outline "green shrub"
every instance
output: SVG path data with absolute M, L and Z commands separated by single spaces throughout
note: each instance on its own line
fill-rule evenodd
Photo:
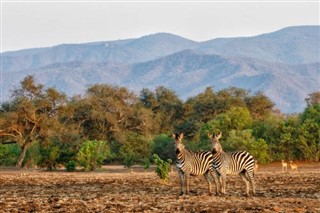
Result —
M 18 160 L 19 156 L 21 152 L 21 150 L 17 144 L 0 144 L 0 165 L 7 166 L 12 166 L 16 164 Z
M 125 167 L 129 168 L 134 165 L 137 160 L 136 161 L 137 157 L 136 154 L 129 150 L 128 150 L 126 154 L 124 156 L 123 162 L 122 162 Z
M 40 149 L 40 155 L 41 155 L 38 163 L 40 167 L 47 168 L 47 170 L 51 170 L 56 169 L 56 168 L 58 164 L 57 159 L 58 161 L 59 154 L 60 148 L 59 150 L 58 144 L 49 142 L 51 143 L 47 144 L 41 144 Z
M 111 157 L 110 149 L 108 145 L 107 145 L 105 141 L 98 141 L 94 140 L 92 141 L 88 140 L 83 143 L 77 155 L 77 160 L 79 164 L 79 165 L 83 167 L 85 171 L 92 171 L 98 167 L 102 165 L 103 161 Z
M 119 153 L 123 160 L 123 165 L 127 166 L 125 167 L 130 167 L 135 164 L 139 163 L 144 159 L 150 157 L 151 153 L 151 141 L 147 138 L 143 136 L 136 133 L 131 132 L 127 132 L 125 136 L 125 140 L 121 147 L 120 148 Z
M 66 166 L 66 171 L 70 172 L 74 172 L 76 169 L 76 162 L 71 160 L 71 162 L 70 160 L 67 164 L 66 162 L 65 168 Z
M 26 156 L 24 160 L 23 165 L 28 168 L 32 168 L 38 165 L 41 159 L 40 150 L 40 142 L 38 141 L 34 141 L 28 148 L 26 154 Z
M 160 158 L 165 159 L 172 159 L 175 157 L 174 146 L 174 142 L 173 138 L 168 136 L 169 135 L 162 134 L 157 136 L 156 136 L 153 141 L 152 153 L 155 154 L 157 154 Z
M 150 160 L 147 158 L 143 159 L 141 162 L 142 167 L 143 165 L 144 170 L 147 170 L 150 166 Z
M 166 161 L 162 160 L 157 154 L 154 154 L 153 157 L 153 159 L 157 167 L 156 167 L 155 171 L 158 176 L 163 180 L 167 180 L 169 176 L 169 173 L 170 165 L 172 161 L 173 160 L 169 159 Z
M 268 146 L 266 142 L 262 139 L 261 138 L 257 139 L 252 136 L 252 130 L 250 129 L 240 131 L 236 130 L 230 130 L 229 134 L 224 142 L 221 142 L 223 147 L 224 147 L 225 151 L 229 152 L 232 151 L 237 151 L 242 150 L 247 151 L 254 156 L 254 158 L 263 164 L 267 163 L 271 160 L 267 152 L 268 148 Z

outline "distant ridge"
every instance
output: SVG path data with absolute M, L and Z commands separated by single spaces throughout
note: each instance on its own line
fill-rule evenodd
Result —
M 53 86 L 70 96 L 84 93 L 87 86 L 97 83 L 105 83 L 124 86 L 138 92 L 144 87 L 151 89 L 161 85 L 174 89 L 183 100 L 202 92 L 207 86 L 213 86 L 215 90 L 233 86 L 249 89 L 254 92 L 262 91 L 273 100 L 281 111 L 287 113 L 301 112 L 305 106 L 304 98 L 311 92 L 320 91 L 320 26 L 295 26 L 285 28 L 274 32 L 250 37 L 226 38 L 220 38 L 202 42 L 197 42 L 175 35 L 167 33 L 158 33 L 137 38 L 114 41 L 103 41 L 80 44 L 66 44 L 50 47 L 21 50 L 1 53 L 2 57 L 3 83 L 2 87 L 5 101 L 9 99 L 11 89 L 18 84 L 27 74 L 34 74 L 38 81 L 46 86 Z

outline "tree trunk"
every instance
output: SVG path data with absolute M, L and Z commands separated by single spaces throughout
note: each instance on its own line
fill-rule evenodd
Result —
M 17 163 L 16 166 L 17 168 L 21 168 L 22 166 L 22 164 L 24 160 L 28 146 L 29 146 L 29 143 L 27 142 L 25 142 L 22 147 L 22 150 Z

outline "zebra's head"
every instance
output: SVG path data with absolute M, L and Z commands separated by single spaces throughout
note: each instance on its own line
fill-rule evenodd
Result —
M 208 133 L 208 137 L 211 139 L 212 143 L 212 151 L 213 153 L 217 153 L 222 151 L 222 147 L 219 141 L 219 140 L 220 139 L 222 135 L 221 131 L 218 135 L 214 135 L 210 133 Z
M 185 147 L 183 143 L 182 142 L 183 137 L 183 133 L 179 134 L 175 133 L 177 134 L 172 134 L 172 136 L 175 140 L 175 146 L 176 152 L 177 154 L 181 152 L 181 151 L 185 149 Z

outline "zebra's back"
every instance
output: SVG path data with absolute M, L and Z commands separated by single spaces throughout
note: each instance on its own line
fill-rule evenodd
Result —
M 221 159 L 220 160 L 216 159 L 214 159 L 214 163 L 213 163 L 217 169 L 226 174 L 239 174 L 239 173 L 244 171 L 245 170 L 249 172 L 250 173 L 253 171 L 254 167 L 254 160 L 252 156 L 252 155 L 245 151 L 238 151 L 229 153 L 222 152 L 221 155 Z

